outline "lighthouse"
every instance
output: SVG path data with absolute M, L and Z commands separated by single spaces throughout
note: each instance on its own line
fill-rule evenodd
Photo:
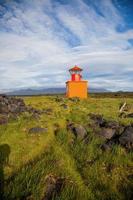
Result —
M 72 97 L 87 98 L 87 89 L 88 81 L 84 80 L 82 80 L 82 74 L 81 74 L 83 70 L 84 69 L 82 69 L 77 66 L 72 67 L 74 68 L 69 69 L 70 74 L 71 76 L 71 80 L 67 81 L 66 84 L 66 97 L 70 98 Z

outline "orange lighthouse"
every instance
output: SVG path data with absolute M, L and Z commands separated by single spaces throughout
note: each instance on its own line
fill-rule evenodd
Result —
M 74 67 L 69 70 L 69 71 L 71 75 L 71 80 L 70 80 L 66 82 L 66 96 L 69 97 L 67 98 L 72 97 L 87 98 L 87 87 L 88 81 L 82 80 L 82 76 L 81 73 L 83 70 L 77 66 L 74 66 Z

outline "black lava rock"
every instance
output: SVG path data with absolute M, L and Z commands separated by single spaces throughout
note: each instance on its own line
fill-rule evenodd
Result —
M 29 129 L 28 133 L 31 134 L 36 134 L 43 133 L 47 132 L 47 128 L 38 127 L 37 125 L 37 127 L 33 127 Z

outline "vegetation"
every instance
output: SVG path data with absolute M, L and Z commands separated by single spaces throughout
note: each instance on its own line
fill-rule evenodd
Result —
M 133 123 L 133 118 L 119 118 L 119 107 L 121 103 L 125 101 L 132 106 L 133 102 L 133 99 L 125 97 L 123 98 L 112 98 L 108 97 L 104 98 L 98 97 L 91 97 L 85 100 L 75 101 L 61 97 L 53 96 L 36 96 L 32 97 L 23 97 L 26 104 L 42 110 L 50 109 L 52 111 L 41 114 L 39 119 L 34 118 L 27 112 L 23 113 L 20 117 L 15 120 L 13 119 L 6 125 L 0 125 L 0 147 L 6 144 L 9 148 L 7 158 L 9 155 L 9 161 L 0 165 L 1 174 L 4 174 L 4 199 L 10 200 L 11 199 L 32 199 L 39 200 L 43 198 L 46 187 L 45 179 L 49 174 L 59 177 L 65 177 L 65 183 L 59 195 L 58 194 L 53 197 L 54 200 L 118 200 L 131 199 L 132 195 L 133 183 L 132 185 L 133 156 L 132 152 L 127 152 L 126 149 L 119 145 L 114 145 L 111 151 L 101 151 L 100 145 L 106 140 L 100 137 L 95 134 L 90 126 L 90 119 L 88 115 L 89 113 L 102 114 L 105 119 L 118 121 L 120 124 L 127 125 Z M 86 128 L 90 142 L 86 143 L 79 140 L 75 140 L 73 145 L 74 136 L 66 127 L 68 121 L 80 124 Z M 29 134 L 29 129 L 37 126 L 47 128 L 48 132 L 37 134 Z M 57 134 L 54 133 L 57 129 Z

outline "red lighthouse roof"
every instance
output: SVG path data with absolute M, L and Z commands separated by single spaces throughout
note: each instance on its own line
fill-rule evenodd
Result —
M 70 71 L 82 71 L 82 69 L 75 65 L 74 67 L 69 70 Z

